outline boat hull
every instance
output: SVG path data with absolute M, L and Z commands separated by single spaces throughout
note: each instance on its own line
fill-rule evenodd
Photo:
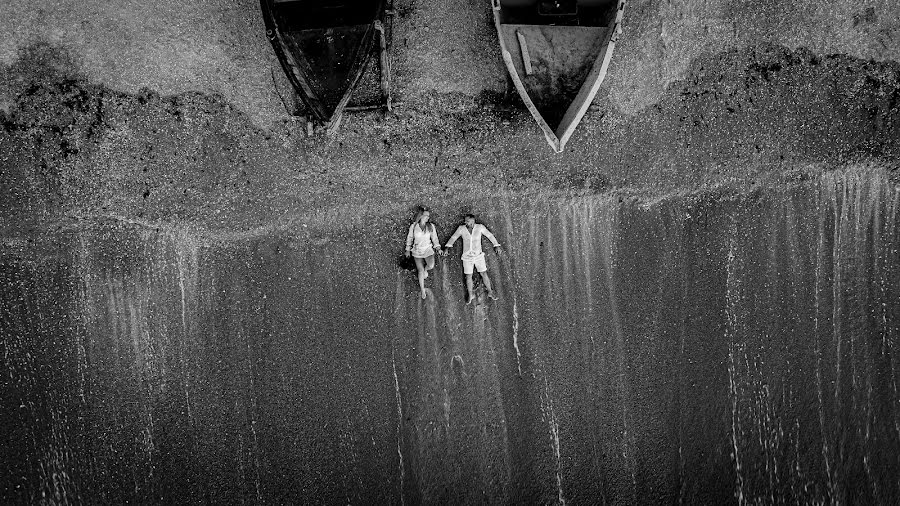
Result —
M 383 20 L 385 9 L 383 0 L 347 0 L 343 4 L 336 0 L 290 2 L 269 0 L 260 0 L 266 27 L 266 32 L 285 74 L 313 117 L 320 122 L 329 125 L 337 122 L 357 83 L 365 71 L 371 57 L 376 38 L 378 24 Z
M 567 24 L 536 24 L 544 19 L 556 22 L 558 18 L 534 16 L 528 17 L 522 16 L 527 23 L 510 22 L 509 16 L 504 16 L 504 6 L 493 0 L 494 17 L 503 59 L 515 88 L 555 152 L 561 152 L 593 100 L 606 74 L 615 46 L 623 11 L 624 0 L 615 5 L 615 11 L 609 12 L 603 26 L 582 26 Z M 571 16 L 562 20 L 578 19 Z

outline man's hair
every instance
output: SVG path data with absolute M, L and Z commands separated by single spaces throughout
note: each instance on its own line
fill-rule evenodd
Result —
M 465 213 L 464 219 L 466 219 L 470 218 L 475 219 L 476 217 L 475 215 L 471 213 L 467 213 L 466 215 Z

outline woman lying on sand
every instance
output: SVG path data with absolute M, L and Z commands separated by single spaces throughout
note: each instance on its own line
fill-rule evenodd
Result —
M 429 222 L 430 212 L 426 207 L 420 207 L 414 221 L 410 227 L 406 240 L 405 257 L 412 255 L 416 266 L 422 299 L 426 299 L 425 280 L 428 276 L 428 271 L 434 269 L 434 257 L 435 251 L 440 254 L 441 248 L 435 225 Z

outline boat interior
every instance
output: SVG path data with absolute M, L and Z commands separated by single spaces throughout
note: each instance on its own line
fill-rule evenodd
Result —
M 614 19 L 617 0 L 498 0 L 501 6 L 500 21 L 504 24 L 579 26 L 593 26 L 604 27 L 609 25 Z
M 380 7 L 384 2 L 381 0 L 272 0 L 273 12 L 280 29 L 284 31 L 296 31 L 321 29 L 368 24 L 378 18 Z

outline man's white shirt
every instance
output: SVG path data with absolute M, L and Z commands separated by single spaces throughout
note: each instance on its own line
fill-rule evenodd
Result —
M 494 247 L 499 246 L 499 243 L 491 232 L 485 226 L 476 223 L 471 231 L 464 225 L 460 225 L 447 243 L 448 247 L 454 244 L 457 239 L 461 237 L 463 244 L 462 253 L 461 257 L 465 259 L 473 259 L 483 255 L 482 242 L 482 236 L 487 237 L 492 243 Z

